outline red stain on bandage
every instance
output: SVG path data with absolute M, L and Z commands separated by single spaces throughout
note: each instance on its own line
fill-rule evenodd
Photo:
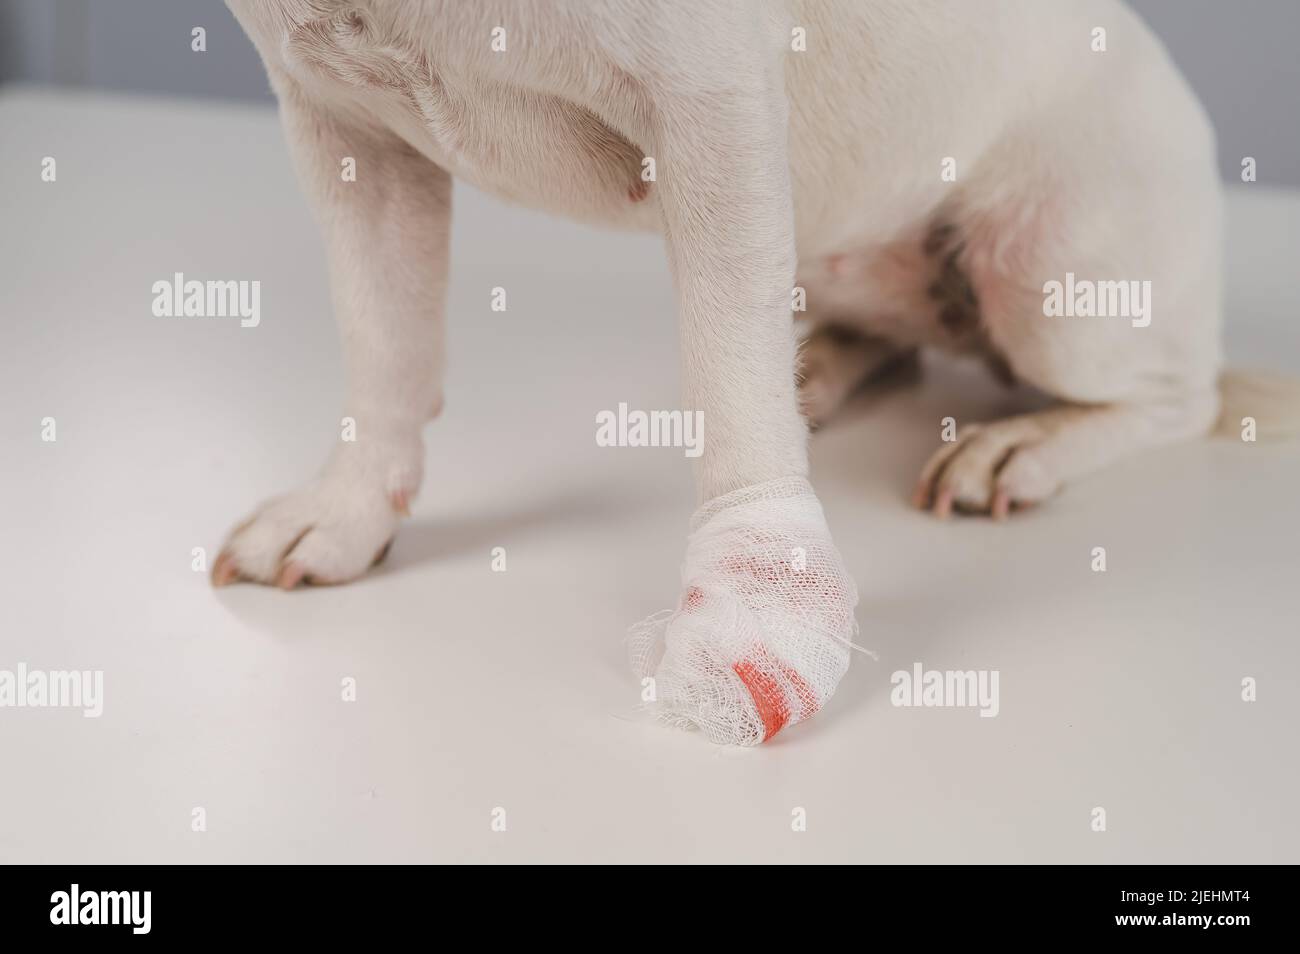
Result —
M 765 730 L 763 743 L 769 740 L 790 722 L 792 711 L 784 689 L 776 674 L 777 670 L 788 681 L 799 704 L 799 722 L 809 718 L 820 708 L 820 701 L 814 691 L 795 670 L 771 658 L 764 648 L 759 645 L 753 655 L 736 663 L 733 669 L 751 695 Z
M 790 716 L 790 710 L 786 702 L 780 685 L 773 675 L 748 660 L 741 660 L 734 665 L 733 669 L 746 687 L 754 701 L 758 714 L 764 725 L 765 731 L 762 741 L 767 742 L 788 723 Z

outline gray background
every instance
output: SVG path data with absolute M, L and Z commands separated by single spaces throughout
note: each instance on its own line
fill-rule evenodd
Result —
M 215 96 L 267 101 L 271 99 L 258 57 L 221 0 L 0 0 L 0 82 L 15 80 L 186 95 Z M 1130 0 L 1167 43 L 1209 109 L 1219 133 L 1221 162 L 1226 178 L 1239 179 L 1242 155 L 1257 158 L 1259 182 L 1300 186 L 1300 0 Z M 208 53 L 199 56 L 190 51 L 190 29 L 196 25 L 207 29 Z

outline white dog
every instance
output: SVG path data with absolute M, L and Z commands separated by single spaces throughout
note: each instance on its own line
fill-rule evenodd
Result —
M 967 428 L 923 468 L 917 501 L 945 517 L 955 508 L 1005 517 L 1014 506 L 1041 502 L 1069 480 L 1143 448 L 1208 433 L 1220 412 L 1221 204 L 1212 129 L 1165 52 L 1139 20 L 1114 0 L 228 0 L 266 62 L 299 170 L 325 231 L 348 377 L 345 413 L 357 419 L 358 441 L 340 444 L 316 481 L 265 505 L 233 533 L 214 569 L 214 582 L 343 582 L 361 575 L 380 557 L 422 481 L 422 428 L 442 407 L 443 332 L 452 176 L 509 199 L 596 224 L 663 231 L 678 288 L 688 408 L 702 410 L 709 434 L 697 472 L 702 506 L 691 525 L 680 608 L 633 629 L 636 665 L 656 676 L 662 713 L 724 742 L 756 743 L 819 709 L 846 669 L 856 598 L 809 485 L 791 313 L 797 285 L 816 329 L 805 343 L 803 407 L 822 418 L 864 378 L 922 344 L 981 354 L 1000 372 L 1060 399 L 1052 409 Z M 355 182 L 339 174 L 344 156 L 356 159 Z

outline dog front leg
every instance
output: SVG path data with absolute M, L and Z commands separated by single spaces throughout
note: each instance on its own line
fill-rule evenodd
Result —
M 288 79 L 276 80 L 285 128 L 302 184 L 321 222 L 328 254 L 333 302 L 340 331 L 346 374 L 345 398 L 339 440 L 317 480 L 266 503 L 232 533 L 213 568 L 213 580 L 218 586 L 240 578 L 290 588 L 302 581 L 338 583 L 358 577 L 381 556 L 420 485 L 423 467 L 422 426 L 439 411 L 442 399 L 443 315 L 449 244 L 450 176 L 386 130 L 349 121 L 309 102 Z
M 659 715 L 676 724 L 698 727 L 718 743 L 756 744 L 815 713 L 826 702 L 847 668 L 857 594 L 830 536 L 820 504 L 807 481 L 806 428 L 797 404 L 791 301 L 795 256 L 783 96 L 774 91 L 694 100 L 671 99 L 658 107 L 659 188 L 669 252 L 678 290 L 687 408 L 703 411 L 704 445 L 697 475 L 702 503 L 692 520 L 683 570 L 684 590 L 677 610 L 634 626 L 630 638 L 634 665 L 643 676 L 654 676 Z

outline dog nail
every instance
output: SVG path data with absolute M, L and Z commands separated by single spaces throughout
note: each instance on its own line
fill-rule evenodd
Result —
M 224 553 L 219 555 L 212 571 L 212 583 L 214 587 L 223 587 L 235 581 L 238 575 L 238 569 L 232 557 Z
M 941 489 L 938 494 L 935 502 L 934 511 L 935 515 L 940 519 L 945 520 L 951 516 L 953 507 L 954 495 L 952 489 Z
M 303 579 L 305 575 L 305 568 L 298 564 L 292 562 L 285 565 L 282 569 L 277 580 L 277 586 L 285 590 L 290 590 L 296 587 Z

